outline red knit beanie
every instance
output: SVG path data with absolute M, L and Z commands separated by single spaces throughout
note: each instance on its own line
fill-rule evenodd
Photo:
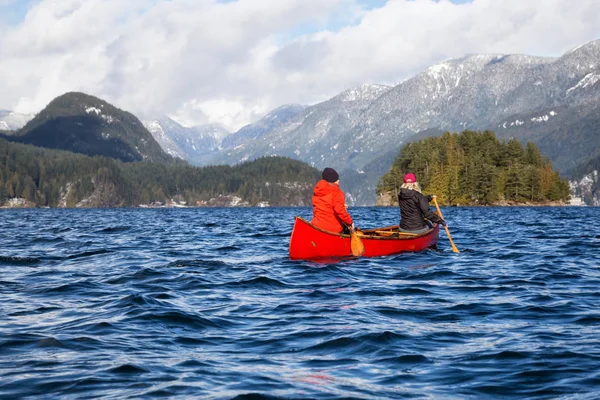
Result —
M 330 183 L 333 183 L 339 180 L 339 174 L 332 168 L 327 167 L 323 170 L 322 175 L 322 179 L 323 179 Z

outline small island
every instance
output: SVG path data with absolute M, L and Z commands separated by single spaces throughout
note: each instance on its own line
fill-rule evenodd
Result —
M 403 182 L 403 175 L 407 172 L 415 172 L 424 194 L 436 194 L 440 204 L 457 206 L 490 205 L 506 206 L 511 205 L 565 205 L 570 196 L 570 188 L 567 180 L 560 177 L 559 173 L 553 169 L 551 162 L 541 154 L 535 144 L 528 142 L 525 147 L 517 140 L 500 141 L 492 131 L 477 132 L 466 130 L 460 133 L 445 133 L 439 137 L 430 137 L 404 146 L 388 172 L 381 178 L 377 188 L 378 199 L 377 204 L 383 206 L 395 205 L 397 194 Z

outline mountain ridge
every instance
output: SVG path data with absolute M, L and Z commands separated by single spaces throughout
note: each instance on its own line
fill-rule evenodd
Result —
M 417 75 L 383 91 L 349 112 L 339 100 L 343 92 L 324 102 L 309 107 L 283 125 L 263 134 L 263 143 L 248 142 L 240 144 L 234 150 L 225 148 L 212 159 L 216 163 L 234 163 L 264 155 L 281 155 L 302 160 L 318 168 L 330 166 L 340 170 L 354 170 L 359 173 L 374 160 L 392 148 L 399 148 L 414 135 L 427 130 L 459 132 L 465 129 L 481 130 L 496 129 L 498 122 L 515 115 L 527 114 L 567 104 L 573 107 L 600 100 L 600 39 L 567 51 L 559 57 L 541 57 L 518 54 L 475 54 L 447 60 L 429 67 Z M 370 177 L 365 183 L 370 188 L 375 184 Z M 340 116 L 337 120 L 331 116 Z
M 333 149 L 336 154 L 339 147 L 345 145 L 339 134 L 349 129 L 362 112 L 375 97 L 388 90 L 389 86 L 381 85 L 361 85 L 345 91 L 328 100 L 306 108 L 291 118 L 285 123 L 263 134 L 261 142 L 253 141 L 248 141 L 233 148 L 225 148 L 212 160 L 216 163 L 236 163 L 252 159 L 259 155 L 263 156 L 278 155 L 299 159 L 317 167 L 322 167 L 325 158 Z
M 174 159 L 166 154 L 142 124 L 140 120 L 131 113 L 119 109 L 102 99 L 79 92 L 68 92 L 54 99 L 30 121 L 12 135 L 4 136 L 8 140 L 48 148 L 65 150 L 92 156 L 97 155 L 102 155 L 128 162 L 145 160 L 155 162 L 174 162 Z
M 183 159 L 195 165 L 206 165 L 211 155 L 219 151 L 222 141 L 231 133 L 219 124 L 207 124 L 189 127 L 183 126 L 168 116 L 164 116 L 158 119 L 143 121 L 144 125 L 161 146 L 164 151 L 172 156 Z
M 330 118 L 323 116 L 322 121 L 312 122 L 297 118 L 264 135 L 267 145 L 248 144 L 243 150 L 227 151 L 216 159 L 230 164 L 265 154 L 279 154 L 296 157 L 319 167 L 330 164 L 341 169 L 346 167 L 358 170 L 387 148 L 389 142 L 394 141 L 400 145 L 406 138 L 426 129 L 436 129 L 458 131 L 465 129 L 487 129 L 498 120 L 514 114 L 529 112 L 565 103 L 576 104 L 599 98 L 597 87 L 600 80 L 600 67 L 597 62 L 600 57 L 600 39 L 568 51 L 560 57 L 541 57 L 518 54 L 483 54 L 469 55 L 444 61 L 426 68 L 423 72 L 388 89 L 371 98 L 370 102 L 353 122 L 328 131 L 345 145 L 333 150 L 329 159 L 322 154 L 311 154 L 300 149 L 296 139 L 298 135 L 309 130 L 304 124 L 310 124 L 314 133 L 318 125 L 330 122 Z M 313 138 L 322 147 L 331 147 L 329 138 L 323 140 L 308 134 L 302 134 L 309 142 Z M 307 108 L 314 111 L 316 107 L 334 103 L 341 93 L 324 102 Z

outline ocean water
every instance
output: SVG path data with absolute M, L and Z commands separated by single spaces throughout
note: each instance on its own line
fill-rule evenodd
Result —
M 42 210 L 0 210 L 0 398 L 122 399 L 137 398 L 266 399 L 388 399 L 407 398 L 446 399 L 536 398 L 600 399 L 600 208 L 525 208 L 442 208 L 460 254 L 453 254 L 443 230 L 437 250 L 388 257 L 350 259 L 328 264 L 288 260 L 288 244 L 295 214 L 310 219 L 310 208 L 282 208 Z M 397 223 L 397 208 L 350 208 L 358 227 L 370 228 Z

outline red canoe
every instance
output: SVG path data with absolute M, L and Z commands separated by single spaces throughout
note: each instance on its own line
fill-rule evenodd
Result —
M 349 234 L 336 233 L 320 229 L 300 217 L 296 217 L 291 237 L 289 250 L 291 259 L 309 259 L 347 257 L 351 257 L 351 238 Z M 394 226 L 360 231 L 359 235 L 365 248 L 364 257 L 386 256 L 404 252 L 416 252 L 436 246 L 439 236 L 439 225 L 435 224 L 434 228 L 419 235 L 407 233 L 398 232 L 398 225 Z

